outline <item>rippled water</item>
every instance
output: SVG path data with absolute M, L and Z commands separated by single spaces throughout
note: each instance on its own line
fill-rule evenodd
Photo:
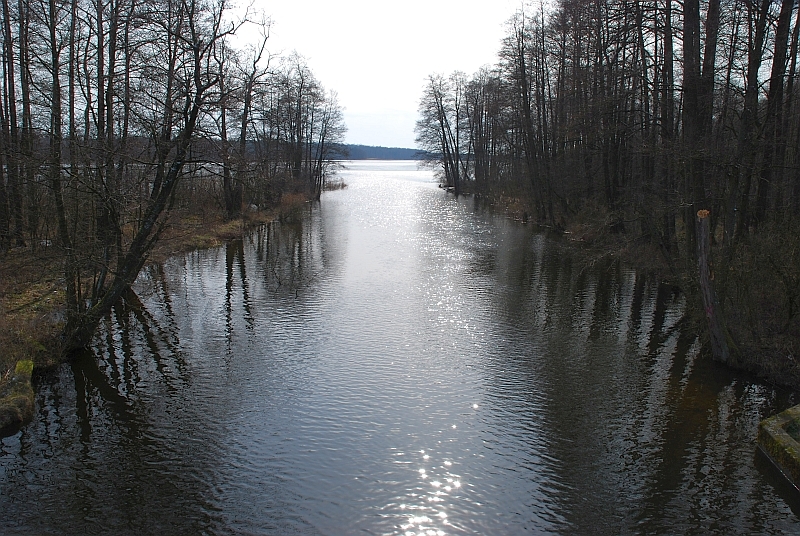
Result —
M 143 273 L 136 286 L 141 306 L 119 307 L 105 323 L 93 353 L 37 382 L 37 418 L 20 433 L 0 441 L 0 527 L 3 534 L 497 534 L 540 533 L 585 534 L 649 533 L 794 534 L 800 532 L 798 496 L 755 451 L 757 421 L 796 402 L 790 395 L 707 362 L 683 316 L 684 297 L 672 289 L 613 263 L 584 267 L 565 244 L 438 189 L 429 172 L 403 162 L 354 162 L 341 174 L 349 188 L 325 194 L 320 205 L 270 225 L 239 242 L 177 258 Z

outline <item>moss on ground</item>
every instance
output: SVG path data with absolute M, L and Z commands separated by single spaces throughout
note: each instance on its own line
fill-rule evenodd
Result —
M 34 364 L 30 359 L 17 362 L 14 370 L 0 386 L 0 438 L 12 434 L 32 419 L 34 408 L 34 394 L 31 384 L 31 380 Z

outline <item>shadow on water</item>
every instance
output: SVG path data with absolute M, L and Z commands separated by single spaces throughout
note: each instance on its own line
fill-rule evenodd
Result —
M 508 238 L 520 229 L 503 234 L 503 248 L 478 249 L 472 270 L 502 283 L 493 299 L 504 329 L 492 391 L 498 399 L 515 399 L 515 411 L 502 417 L 515 420 L 528 433 L 526 441 L 532 452 L 546 451 L 548 457 L 532 456 L 538 478 L 551 472 L 555 486 L 542 485 L 539 496 L 527 506 L 534 510 L 549 502 L 560 516 L 541 515 L 551 523 L 549 530 L 580 534 L 631 532 L 639 533 L 736 534 L 791 532 L 797 528 L 795 519 L 773 519 L 768 512 L 789 507 L 797 516 L 799 494 L 762 462 L 751 463 L 756 451 L 755 434 L 759 420 L 796 402 L 793 396 L 718 365 L 700 352 L 700 345 L 684 316 L 684 298 L 677 289 L 624 269 L 616 262 L 575 271 L 576 262 L 553 241 L 542 246 L 539 236 L 524 240 Z M 524 449 L 509 437 L 504 449 Z M 512 349 L 505 347 L 505 340 L 517 340 Z
M 131 290 L 103 321 L 95 341 L 95 350 L 46 375 L 37 377 L 37 419 L 18 435 L 4 440 L 0 450 L 1 472 L 0 526 L 3 534 L 51 532 L 93 534 L 189 534 L 220 533 L 215 478 L 225 446 L 225 435 L 204 433 L 209 428 L 219 428 L 219 410 L 208 411 L 214 400 L 193 401 L 186 398 L 187 390 L 197 379 L 183 349 L 171 285 L 161 265 L 148 267 L 143 274 L 146 302 Z M 280 243 L 282 255 L 268 255 L 271 272 L 281 279 L 274 287 L 294 290 L 304 279 L 304 253 L 302 225 L 294 224 L 290 232 L 270 231 L 272 245 Z M 254 327 L 243 243 L 236 240 L 226 247 L 226 327 L 230 341 L 234 300 L 241 301 L 243 319 L 250 330 Z
M 192 438 L 166 440 L 158 434 L 166 417 L 153 401 L 144 399 L 138 393 L 146 380 L 136 371 L 138 358 L 132 358 L 130 341 L 121 340 L 116 346 L 122 355 L 106 354 L 101 362 L 95 353 L 85 353 L 69 364 L 37 380 L 37 419 L 19 435 L 4 442 L 0 451 L 3 467 L 0 474 L 3 492 L 0 501 L 0 524 L 3 534 L 164 534 L 185 533 L 202 534 L 216 526 L 211 498 L 215 444 L 192 445 Z M 112 314 L 118 321 L 127 315 L 119 308 Z M 130 325 L 123 321 L 118 327 L 129 330 Z M 167 376 L 161 375 L 154 381 L 165 381 Z
M 228 359 L 232 358 L 233 319 L 234 279 L 236 277 L 235 266 L 238 267 L 238 282 L 241 288 L 242 311 L 247 331 L 251 333 L 254 328 L 254 321 L 244 256 L 244 243 L 242 239 L 232 241 L 225 245 L 226 259 L 225 327 L 227 348 L 226 355 Z

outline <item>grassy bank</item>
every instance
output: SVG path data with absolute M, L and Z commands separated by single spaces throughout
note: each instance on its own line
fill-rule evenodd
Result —
M 61 271 L 63 259 L 58 248 L 40 246 L 36 249 L 16 247 L 0 257 L 0 390 L 7 384 L 18 361 L 31 360 L 37 369 L 52 367 L 62 361 L 60 339 L 63 326 L 65 300 L 63 275 Z M 302 194 L 284 194 L 281 205 L 271 210 L 246 212 L 242 218 L 226 222 L 215 211 L 204 214 L 176 211 L 171 215 L 169 224 L 161 238 L 149 255 L 149 262 L 161 262 L 169 257 L 183 252 L 218 246 L 229 240 L 241 237 L 247 230 L 299 209 L 309 201 Z

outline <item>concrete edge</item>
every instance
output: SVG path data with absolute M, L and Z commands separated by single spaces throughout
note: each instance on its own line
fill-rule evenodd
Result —
M 800 491 L 800 443 L 785 430 L 790 424 L 795 423 L 800 427 L 800 404 L 759 422 L 757 441 L 760 449 L 781 472 L 794 487 Z

